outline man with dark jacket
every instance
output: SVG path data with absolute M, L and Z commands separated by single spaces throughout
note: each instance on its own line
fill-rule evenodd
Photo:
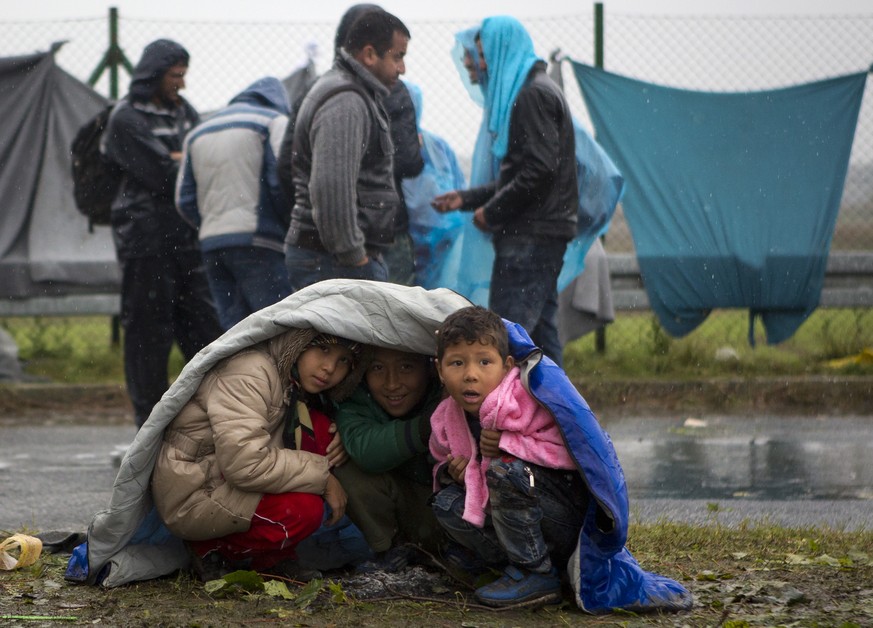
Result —
M 124 356 L 127 387 L 134 409 L 136 424 L 141 427 L 168 386 L 168 359 L 174 339 L 188 360 L 222 332 L 210 298 L 195 230 L 183 221 L 174 205 L 174 190 L 185 133 L 199 121 L 197 111 L 177 93 L 184 88 L 189 54 L 179 43 L 162 39 L 147 45 L 134 71 L 129 92 L 113 110 L 100 148 L 109 160 L 119 165 L 124 174 L 120 189 L 112 205 L 111 217 L 113 236 L 122 272 L 121 316 L 124 329 Z
M 492 233 L 495 256 L 490 285 L 489 307 L 503 317 L 523 326 L 537 345 L 558 364 L 562 364 L 562 350 L 557 331 L 557 282 L 567 244 L 576 234 L 578 198 L 574 135 L 570 110 L 561 91 L 546 74 L 544 62 L 536 57 L 531 38 L 519 21 L 511 17 L 501 16 L 484 19 L 478 40 L 479 68 L 485 88 L 484 119 L 494 139 L 488 155 L 475 154 L 473 159 L 500 159 L 498 180 L 476 188 L 463 191 L 452 191 L 434 198 L 432 205 L 437 211 L 474 210 L 473 222 L 480 229 Z
M 286 263 L 293 288 L 297 290 L 320 280 L 340 277 L 387 281 L 388 275 L 382 254 L 393 242 L 398 199 L 393 172 L 393 148 L 388 117 L 382 102 L 405 69 L 404 60 L 410 32 L 398 18 L 380 9 L 369 9 L 360 14 L 349 29 L 344 47 L 338 51 L 333 67 L 316 82 L 303 101 L 296 120 L 292 164 L 295 199 L 290 228 L 285 240 Z

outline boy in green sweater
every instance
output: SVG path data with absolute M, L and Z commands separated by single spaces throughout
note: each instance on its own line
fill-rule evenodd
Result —
M 431 358 L 424 355 L 376 347 L 373 359 L 365 374 L 364 380 L 351 397 L 340 405 L 335 421 L 350 461 L 334 470 L 348 495 L 347 514 L 361 530 L 375 555 L 373 560 L 359 565 L 358 571 L 396 571 L 406 566 L 411 558 L 411 550 L 405 543 L 418 545 L 431 552 L 438 551 L 443 534 L 428 503 L 432 490 L 432 460 L 429 456 L 430 415 L 441 399 L 441 387 Z

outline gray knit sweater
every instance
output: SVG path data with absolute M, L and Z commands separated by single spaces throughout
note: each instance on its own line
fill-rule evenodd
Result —
M 317 109 L 308 128 L 312 159 L 308 188 L 313 220 L 324 248 L 342 265 L 358 265 L 367 255 L 367 238 L 358 217 L 358 180 L 371 132 L 372 112 L 358 92 L 344 91 L 332 96 Z M 341 49 L 340 54 L 347 67 L 351 68 L 359 80 L 380 99 L 388 95 L 389 90 L 365 68 Z M 285 242 L 291 243 L 296 221 L 292 217 L 292 228 Z M 298 122 L 305 118 L 306 101 L 304 101 Z M 295 214 L 301 209 L 295 206 Z

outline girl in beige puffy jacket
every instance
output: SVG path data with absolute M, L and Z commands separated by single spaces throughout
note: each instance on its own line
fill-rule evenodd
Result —
M 241 351 L 217 364 L 204 378 L 195 394 L 168 426 L 152 477 L 152 492 L 158 512 L 171 532 L 189 543 L 196 569 L 208 555 L 261 571 L 294 558 L 296 545 L 320 527 L 327 503 L 331 514 L 328 526 L 344 516 L 347 495 L 330 470 L 346 460 L 346 454 L 329 417 L 335 402 L 348 396 L 361 378 L 361 346 L 357 343 L 311 329 L 294 329 Z

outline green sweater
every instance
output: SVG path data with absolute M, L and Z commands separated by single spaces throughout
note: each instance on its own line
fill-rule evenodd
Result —
M 433 461 L 429 453 L 430 417 L 441 399 L 439 385 L 435 382 L 426 396 L 424 403 L 406 417 L 398 418 L 391 417 L 374 400 L 365 385 L 361 384 L 349 399 L 340 404 L 335 421 L 347 452 L 363 471 L 374 474 L 397 471 L 424 485 L 431 485 Z

